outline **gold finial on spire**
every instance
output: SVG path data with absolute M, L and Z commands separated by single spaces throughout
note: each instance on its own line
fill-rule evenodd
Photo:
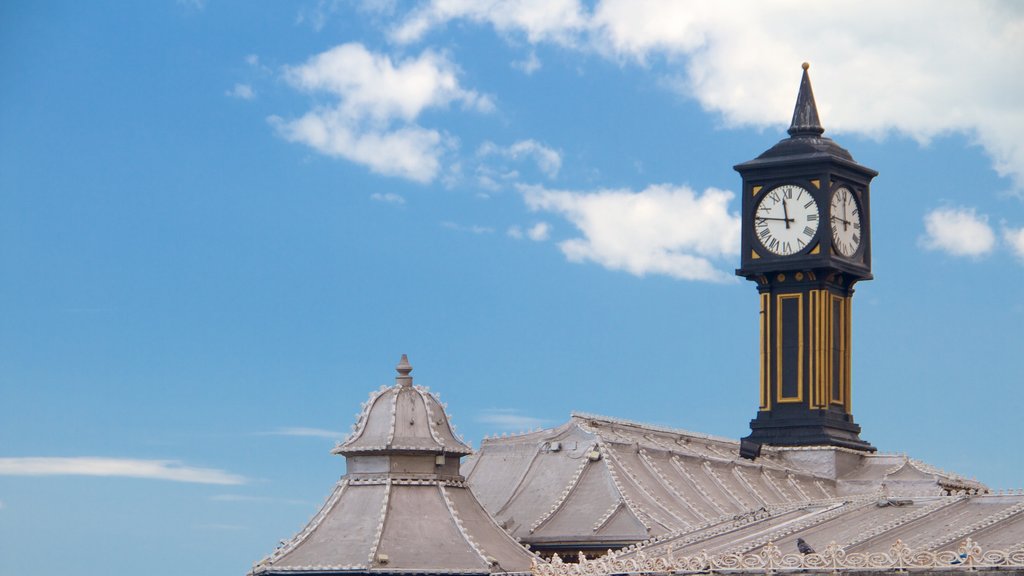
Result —
M 803 62 L 801 66 L 804 71 L 805 69 L 805 71 L 809 69 L 810 65 L 808 62 Z

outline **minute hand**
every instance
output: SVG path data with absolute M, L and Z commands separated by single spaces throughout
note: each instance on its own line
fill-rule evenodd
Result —
M 755 217 L 755 219 L 760 220 L 769 220 L 789 222 L 794 222 L 794 219 L 786 218 L 764 217 Z

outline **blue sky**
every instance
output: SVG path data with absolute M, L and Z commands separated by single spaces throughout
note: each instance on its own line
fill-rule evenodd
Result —
M 757 290 L 731 273 L 739 265 L 738 176 L 730 167 L 755 157 L 785 135 L 805 59 L 827 133 L 880 175 L 872 187 L 874 281 L 859 284 L 854 303 L 854 413 L 867 441 L 1002 488 L 1024 487 L 1019 421 L 1024 402 L 1024 300 L 1024 100 L 1024 11 L 1018 3 L 905 2 L 763 3 L 622 2 L 238 2 L 169 1 L 144 3 L 6 3 L 0 16 L 0 263 L 0 574 L 173 574 L 241 574 L 311 516 L 345 467 L 327 451 L 347 432 L 369 391 L 392 381 L 399 354 L 408 352 L 417 382 L 441 393 L 458 428 L 476 446 L 484 435 L 559 424 L 573 411 L 586 411 L 732 437 L 744 436 L 757 407 Z

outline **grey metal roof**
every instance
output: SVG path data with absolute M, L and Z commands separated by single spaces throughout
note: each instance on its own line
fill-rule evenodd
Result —
M 375 392 L 365 406 L 350 439 L 333 451 L 347 456 L 348 472 L 337 484 L 322 508 L 299 533 L 254 566 L 251 575 L 298 574 L 460 574 L 527 573 L 535 557 L 492 520 L 471 492 L 459 472 L 460 458 L 471 449 L 456 438 L 441 403 L 426 388 L 412 386 L 411 368 L 403 354 L 395 385 Z
M 670 534 L 682 533 L 764 509 L 822 501 L 844 496 L 870 494 L 884 488 L 887 494 L 928 493 L 956 490 L 988 491 L 983 485 L 900 455 L 867 453 L 833 447 L 767 448 L 755 462 L 738 457 L 738 441 L 600 416 L 574 414 L 566 425 L 512 437 L 485 439 L 478 454 L 467 461 L 462 470 L 483 505 L 509 533 L 532 545 L 602 550 Z
M 581 559 L 580 564 L 564 564 L 557 558 L 534 569 L 536 576 L 602 576 L 612 574 L 689 574 L 715 572 L 741 574 L 828 572 L 850 574 L 872 574 L 910 571 L 925 574 L 947 574 L 988 572 L 1021 573 L 1024 568 L 1024 491 L 1010 493 L 933 495 L 893 498 L 877 494 L 768 507 L 735 518 L 706 524 L 691 530 L 651 540 L 593 560 Z
M 483 504 L 505 528 L 521 540 L 535 545 L 574 542 L 589 548 L 617 547 L 636 541 L 697 526 L 714 519 L 732 516 L 767 505 L 836 497 L 835 479 L 796 470 L 778 458 L 764 458 L 755 463 L 738 457 L 738 443 L 731 440 L 597 416 L 573 415 L 569 422 L 557 428 L 513 437 L 485 439 L 478 454 L 464 466 L 464 474 Z
M 371 394 L 369 399 L 363 406 L 352 433 L 345 441 L 335 448 L 334 453 L 344 455 L 403 452 L 425 452 L 458 455 L 472 454 L 472 449 L 455 434 L 440 400 L 426 388 L 412 385 L 411 366 L 404 354 L 396 369 L 399 373 L 394 386 L 382 387 Z

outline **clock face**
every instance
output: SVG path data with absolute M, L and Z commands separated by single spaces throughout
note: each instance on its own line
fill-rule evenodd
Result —
M 859 208 L 854 194 L 847 187 L 840 187 L 833 193 L 830 203 L 831 216 L 830 221 L 834 249 L 842 256 L 849 257 L 855 254 L 859 247 L 861 239 L 861 222 Z
M 784 256 L 800 252 L 810 244 L 817 232 L 819 221 L 818 205 L 813 196 L 808 190 L 796 185 L 782 185 L 766 193 L 756 208 L 754 216 L 754 232 L 763 246 L 772 253 Z

